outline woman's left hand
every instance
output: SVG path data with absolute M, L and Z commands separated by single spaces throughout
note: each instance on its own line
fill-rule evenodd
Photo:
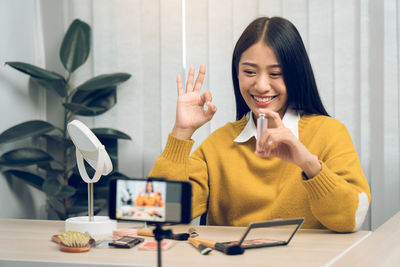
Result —
M 284 160 L 295 164 L 301 168 L 309 179 L 315 176 L 321 171 L 321 165 L 317 157 L 310 152 L 294 135 L 289 129 L 285 127 L 278 113 L 273 111 L 266 110 L 262 112 L 265 113 L 269 121 L 268 125 L 273 127 L 267 129 L 263 134 L 260 140 L 257 141 L 261 149 L 255 152 L 259 157 L 278 157 Z

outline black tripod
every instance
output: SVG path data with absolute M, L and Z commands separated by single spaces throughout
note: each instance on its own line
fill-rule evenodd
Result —
M 160 267 L 162 266 L 161 257 L 161 243 L 163 238 L 166 237 L 170 236 L 172 235 L 172 231 L 168 229 L 169 230 L 166 230 L 162 229 L 162 224 L 160 223 L 155 223 L 156 227 L 153 231 L 154 237 L 156 241 L 157 239 L 157 266 Z

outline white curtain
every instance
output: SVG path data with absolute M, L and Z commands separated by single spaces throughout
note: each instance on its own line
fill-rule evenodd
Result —
M 191 64 L 197 68 L 201 62 L 207 64 L 207 75 L 204 87 L 210 90 L 218 110 L 213 120 L 199 130 L 195 135 L 196 146 L 214 130 L 235 118 L 235 108 L 230 69 L 233 46 L 246 25 L 258 16 L 282 16 L 292 21 L 301 33 L 312 63 L 321 95 L 328 112 L 346 125 L 352 137 L 372 192 L 371 215 L 366 221 L 364 228 L 376 228 L 400 209 L 399 155 L 400 150 L 399 123 L 400 20 L 400 4 L 394 0 L 201 0 L 37 0 L 41 13 L 46 67 L 62 71 L 57 52 L 63 34 L 73 19 L 78 18 L 90 24 L 93 30 L 93 49 L 89 62 L 79 69 L 73 81 L 77 85 L 95 75 L 114 72 L 129 72 L 133 77 L 118 88 L 118 104 L 107 113 L 93 119 L 85 120 L 90 126 L 115 128 L 132 135 L 133 141 L 119 141 L 119 169 L 131 177 L 145 177 L 163 148 L 175 118 L 176 90 L 175 78 L 177 73 L 184 74 Z M 60 120 L 52 105 L 52 96 L 47 96 L 47 119 L 57 124 Z
M 44 58 L 43 39 L 41 19 L 41 11 L 37 1 L 26 1 L 2 0 L 0 3 L 0 97 L 0 133 L 16 124 L 29 120 L 38 119 L 46 119 L 46 96 L 45 92 L 38 89 L 34 84 L 30 84 L 26 76 L 3 64 L 8 61 L 22 61 L 41 66 L 45 65 Z M 45 201 L 45 196 L 38 190 L 17 179 L 6 179 L 0 171 L 0 218 L 44 218 L 46 212 L 43 205 Z M 0 155 L 14 148 L 14 144 L 0 144 Z M 24 146 L 24 141 L 20 141 L 17 145 Z

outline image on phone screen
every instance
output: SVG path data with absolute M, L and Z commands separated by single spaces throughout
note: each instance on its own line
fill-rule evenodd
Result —
M 158 221 L 162 222 L 165 221 L 165 217 L 166 207 L 165 203 L 166 189 L 166 182 L 146 180 L 141 181 L 137 180 L 133 181 L 127 180 L 118 180 L 116 194 L 116 218 L 119 219 L 133 220 L 154 221 Z

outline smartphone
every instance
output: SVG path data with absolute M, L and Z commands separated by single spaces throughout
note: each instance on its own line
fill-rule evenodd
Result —
M 109 210 L 109 217 L 113 219 L 129 221 L 137 221 L 154 222 L 187 224 L 191 222 L 191 208 L 192 190 L 191 183 L 186 181 L 173 181 L 161 178 L 136 179 L 118 178 L 110 181 Z
M 109 243 L 109 246 L 113 246 L 119 248 L 130 248 L 144 241 L 144 238 L 127 236 L 124 236 L 120 238 Z

